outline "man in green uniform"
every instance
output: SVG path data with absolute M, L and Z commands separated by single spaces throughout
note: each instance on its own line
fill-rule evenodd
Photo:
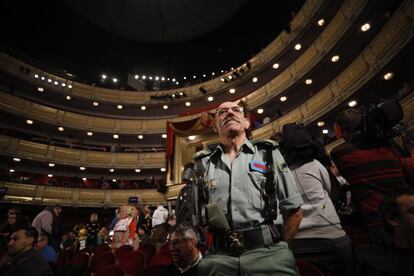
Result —
M 229 230 L 218 232 L 214 235 L 214 250 L 198 264 L 199 275 L 297 275 L 297 270 L 294 258 L 288 246 L 289 241 L 293 239 L 302 218 L 300 207 L 303 202 L 301 196 L 297 191 L 293 176 L 287 167 L 283 158 L 277 148 L 277 143 L 267 140 L 249 142 L 246 136 L 246 131 L 250 124 L 249 120 L 244 116 L 243 109 L 234 102 L 225 102 L 216 109 L 214 128 L 219 135 L 221 143 L 214 149 L 202 151 L 195 156 L 197 174 L 203 176 L 208 195 L 209 203 L 219 207 L 223 212 L 228 223 Z M 272 207 L 272 195 L 277 205 L 272 211 L 277 210 L 278 216 L 269 217 L 269 211 Z M 212 217 L 216 214 L 210 214 L 207 207 L 207 227 L 212 228 Z M 269 188 L 269 178 L 273 191 Z M 270 178 L 266 172 L 272 172 Z

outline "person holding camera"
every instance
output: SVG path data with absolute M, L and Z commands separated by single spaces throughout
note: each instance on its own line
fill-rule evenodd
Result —
M 209 248 L 208 252 L 198 265 L 198 271 L 200 275 L 298 275 L 297 269 L 293 255 L 288 246 L 296 233 L 302 217 L 300 209 L 303 201 L 297 190 L 295 181 L 291 173 L 277 147 L 277 143 L 269 140 L 249 141 L 246 135 L 246 131 L 250 125 L 249 120 L 244 116 L 243 108 L 235 102 L 224 102 L 216 110 L 213 128 L 218 134 L 221 142 L 213 149 L 204 150 L 195 155 L 196 169 L 196 174 L 204 179 L 204 193 L 207 197 L 206 204 L 203 213 L 208 229 L 214 235 L 213 248 Z
M 363 124 L 363 114 L 358 110 L 353 108 L 342 111 L 338 116 L 336 122 L 336 126 L 345 140 L 345 143 L 333 149 L 331 153 L 331 157 L 341 174 L 350 184 L 352 199 L 360 218 L 360 226 L 368 232 L 372 244 L 383 245 L 390 242 L 389 238 L 383 226 L 379 213 L 379 207 L 383 199 L 387 195 L 392 194 L 407 188 L 407 184 L 403 166 L 403 157 L 393 148 L 385 143 L 385 139 L 371 135 L 364 134 L 363 129 L 377 127 L 373 121 L 368 124 Z

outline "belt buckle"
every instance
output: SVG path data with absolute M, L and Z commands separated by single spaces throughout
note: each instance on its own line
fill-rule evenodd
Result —
M 228 247 L 230 255 L 237 257 L 241 255 L 245 250 L 244 238 L 243 237 L 242 233 L 239 232 L 229 231 L 228 236 Z

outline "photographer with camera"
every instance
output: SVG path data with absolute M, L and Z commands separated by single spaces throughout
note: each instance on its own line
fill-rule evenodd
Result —
M 354 108 L 345 110 L 338 114 L 336 122 L 337 131 L 342 132 L 345 143 L 332 150 L 331 157 L 342 175 L 350 184 L 353 203 L 359 215 L 359 225 L 369 233 L 371 243 L 381 246 L 388 243 L 390 238 L 385 231 L 379 215 L 379 207 L 384 197 L 407 188 L 406 176 L 404 172 L 403 163 L 404 158 L 400 155 L 405 152 L 393 142 L 392 138 L 397 135 L 401 125 L 397 124 L 403 117 L 401 107 L 394 103 L 390 103 L 368 110 L 365 114 Z
M 297 275 L 297 270 L 294 258 L 287 243 L 291 241 L 296 233 L 302 217 L 300 207 L 303 202 L 301 196 L 297 193 L 295 181 L 277 147 L 277 143 L 269 140 L 251 141 L 247 140 L 246 131 L 250 125 L 249 120 L 244 116 L 243 108 L 234 102 L 225 102 L 216 109 L 214 129 L 219 135 L 221 143 L 214 148 L 199 152 L 195 157 L 195 175 L 202 178 L 203 192 L 197 192 L 199 199 L 205 201 L 205 207 L 201 211 L 203 223 L 214 236 L 214 245 L 198 265 L 198 271 L 200 275 Z M 283 226 L 281 217 L 279 211 L 283 217 Z

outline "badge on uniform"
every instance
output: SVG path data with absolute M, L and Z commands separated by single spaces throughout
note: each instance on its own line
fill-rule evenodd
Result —
M 251 171 L 255 171 L 263 173 L 267 172 L 266 171 L 266 164 L 265 162 L 257 161 L 252 160 L 249 164 L 249 167 Z

